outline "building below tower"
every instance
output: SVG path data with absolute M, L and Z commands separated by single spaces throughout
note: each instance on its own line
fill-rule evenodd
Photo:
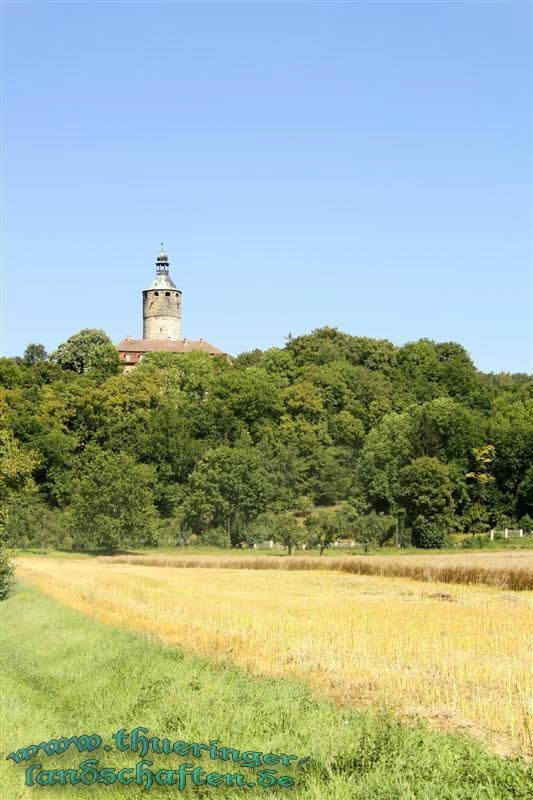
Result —
M 202 339 L 198 340 L 189 340 L 185 339 L 176 341 L 164 340 L 140 339 L 135 339 L 127 337 L 117 345 L 119 356 L 125 365 L 124 371 L 129 372 L 142 358 L 146 353 L 152 352 L 188 353 L 194 351 L 200 351 L 205 352 L 211 355 L 221 355 L 227 357 L 227 354 Z
M 176 286 L 169 274 L 169 258 L 162 249 L 156 259 L 156 275 L 148 288 L 143 291 L 143 339 L 125 338 L 117 346 L 119 356 L 125 365 L 124 372 L 130 371 L 147 352 L 161 352 L 186 353 L 196 350 L 215 355 L 222 355 L 228 357 L 225 353 L 202 339 L 190 340 L 181 338 L 181 292 Z

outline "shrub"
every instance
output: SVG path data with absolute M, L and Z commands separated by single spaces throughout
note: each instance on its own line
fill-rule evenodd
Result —
M 519 520 L 518 527 L 522 529 L 527 532 L 533 531 L 533 519 L 529 515 L 525 515 Z
M 447 524 L 448 520 L 444 519 L 440 520 L 438 519 L 431 521 L 419 517 L 414 521 L 413 528 L 413 538 L 416 546 L 422 548 L 440 548 L 444 547 L 448 538 Z
M 224 548 L 228 548 L 231 546 L 230 537 L 226 529 L 222 527 L 214 527 L 206 530 L 199 536 L 196 542 L 197 545 L 219 547 Z
M 6 551 L 2 549 L 0 552 L 0 601 L 5 599 L 8 595 L 14 582 L 13 573 L 13 567 Z
M 64 513 L 58 509 L 50 509 L 35 490 L 20 493 L 9 507 L 9 518 L 2 535 L 3 543 L 8 547 L 25 549 L 38 547 L 42 550 L 48 547 L 57 548 L 68 548 L 72 541 L 67 533 Z

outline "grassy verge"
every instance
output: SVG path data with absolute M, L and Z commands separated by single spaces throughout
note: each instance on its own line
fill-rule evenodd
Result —
M 475 537 L 464 535 L 451 535 L 457 546 L 435 550 L 406 547 L 399 549 L 390 545 L 382 547 L 369 547 L 366 551 L 363 545 L 357 545 L 353 548 L 342 547 L 326 549 L 322 555 L 315 549 L 297 550 L 295 553 L 322 560 L 342 556 L 383 556 L 396 558 L 411 555 L 418 555 L 426 557 L 435 557 L 450 554 L 464 557 L 471 553 L 507 553 L 515 551 L 533 551 L 533 536 L 505 540 L 501 539 L 491 542 L 486 535 Z M 255 557 L 295 558 L 295 555 L 289 557 L 286 548 L 276 546 L 272 548 L 233 548 L 227 549 L 211 546 L 162 546 L 153 547 L 139 547 L 131 550 L 119 551 L 119 555 L 138 555 L 188 557 L 204 555 Z M 107 554 L 101 550 L 59 550 L 52 548 L 33 547 L 28 549 L 13 548 L 9 551 L 15 556 L 30 557 L 73 558 L 93 558 Z M 466 540 L 477 545 L 471 548 L 457 545 Z M 479 540 L 483 540 L 483 546 L 479 547 Z
M 24 786 L 24 764 L 14 765 L 4 757 L 17 748 L 55 737 L 97 732 L 107 741 L 114 730 L 144 725 L 155 735 L 190 742 L 208 742 L 214 738 L 227 747 L 312 757 L 309 766 L 284 771 L 293 775 L 297 785 L 291 794 L 309 800 L 496 800 L 529 797 L 533 778 L 522 761 L 501 759 L 487 754 L 479 744 L 463 736 L 430 732 L 423 725 L 403 726 L 387 715 L 343 709 L 317 697 L 303 685 L 282 679 L 253 680 L 237 669 L 186 656 L 139 635 L 105 627 L 22 584 L 1 606 L 3 621 L 2 651 L 2 799 L 22 800 L 39 794 L 39 788 Z M 153 788 L 149 794 L 135 786 L 114 786 L 98 787 L 48 787 L 42 795 L 48 798 L 81 797 L 116 798 L 180 796 L 175 788 Z M 184 794 L 221 799 L 243 793 L 248 798 L 288 796 L 288 790 L 226 789 L 211 788 Z M 36 758 L 48 769 L 73 768 L 88 756 L 69 751 L 62 756 Z M 109 767 L 130 764 L 139 759 L 120 761 L 119 754 L 99 751 L 92 755 Z M 153 757 L 156 767 L 176 768 L 183 758 L 161 755 Z M 219 762 L 203 762 L 203 766 L 222 772 Z

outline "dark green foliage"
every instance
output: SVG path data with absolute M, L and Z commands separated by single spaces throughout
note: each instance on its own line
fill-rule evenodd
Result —
M 526 472 L 518 487 L 517 493 L 518 507 L 519 514 L 525 516 L 533 514 L 533 464 Z
M 413 543 L 418 547 L 427 548 L 442 547 L 452 526 L 453 503 L 452 498 L 452 484 L 447 466 L 435 458 L 424 456 L 414 460 L 399 471 L 398 479 L 397 503 L 404 510 L 406 527 L 411 531 Z
M 71 547 L 72 541 L 67 530 L 64 512 L 49 506 L 36 490 L 19 493 L 9 507 L 9 514 L 8 521 L 2 533 L 2 542 L 8 547 L 13 547 L 25 549 L 29 548 L 43 550 L 49 547 L 58 549 Z
M 29 371 L 24 363 L 17 359 L 5 358 L 0 358 L 0 386 L 7 389 L 12 389 L 28 385 L 31 381 Z
M 28 365 L 33 365 L 40 361 L 44 361 L 48 359 L 48 355 L 43 345 L 41 344 L 30 343 L 26 348 L 23 358 L 24 362 Z
M 231 541 L 227 530 L 221 527 L 213 527 L 208 529 L 198 537 L 196 544 L 203 546 L 209 546 L 221 548 L 229 548 L 231 545 Z
M 151 353 L 128 375 L 121 374 L 115 349 L 103 331 L 85 330 L 69 338 L 48 361 L 41 345 L 29 345 L 23 359 L 0 359 L 0 434 L 37 486 L 39 502 L 51 509 L 80 513 L 80 481 L 87 470 L 87 453 L 100 452 L 116 459 L 110 484 L 121 497 L 132 489 L 116 477 L 123 470 L 139 477 L 145 506 L 155 507 L 159 522 L 135 535 L 121 523 L 95 537 L 89 527 L 91 500 L 87 485 L 84 533 L 76 533 L 76 545 L 125 547 L 163 537 L 168 542 L 222 528 L 233 545 L 258 541 L 255 523 L 261 513 L 295 511 L 300 497 L 307 497 L 311 506 L 331 506 L 350 500 L 356 507 L 356 517 L 366 519 L 360 540 L 381 542 L 385 533 L 374 534 L 385 517 L 399 519 L 397 538 L 401 544 L 441 545 L 449 531 L 480 532 L 496 526 L 520 527 L 518 520 L 533 517 L 533 379 L 526 375 L 484 375 L 477 372 L 464 348 L 454 342 L 440 343 L 425 339 L 398 347 L 389 341 L 352 336 L 327 326 L 287 341 L 285 347 L 244 353 L 232 362 L 196 351 L 187 355 Z M 40 544 L 27 535 L 27 508 L 24 504 L 12 529 L 19 545 Z M 98 514 L 112 520 L 102 504 L 115 502 L 105 490 Z M 10 497 L 22 490 L 15 475 Z M 125 520 L 125 501 L 118 505 Z
M 136 463 L 132 457 L 125 453 L 114 453 L 103 451 L 96 447 L 91 447 L 85 452 L 78 465 L 79 471 L 72 479 L 71 502 L 69 509 L 69 523 L 74 545 L 79 548 L 102 548 L 111 553 L 121 548 L 155 545 L 156 516 L 153 500 L 154 471 L 149 466 Z
M 528 514 L 527 514 L 519 519 L 519 527 L 524 531 L 529 532 L 533 532 L 533 518 Z
M 34 453 L 23 448 L 10 431 L 5 429 L 0 429 L 0 535 L 2 535 L 9 520 L 9 508 L 16 498 L 32 484 L 32 471 L 38 462 Z
M 207 452 L 190 476 L 188 490 L 183 503 L 184 525 L 196 533 L 203 533 L 208 529 L 221 527 L 226 530 L 232 544 L 237 544 L 244 540 L 244 527 L 266 509 L 268 502 L 272 499 L 272 486 L 267 472 L 258 453 L 250 448 L 231 448 L 225 445 Z

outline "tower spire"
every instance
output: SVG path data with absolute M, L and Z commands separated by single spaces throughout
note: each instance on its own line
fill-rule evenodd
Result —
M 156 262 L 156 274 L 168 273 L 169 269 L 169 261 L 168 257 L 163 248 L 163 242 L 161 242 L 161 250 L 157 257 Z

